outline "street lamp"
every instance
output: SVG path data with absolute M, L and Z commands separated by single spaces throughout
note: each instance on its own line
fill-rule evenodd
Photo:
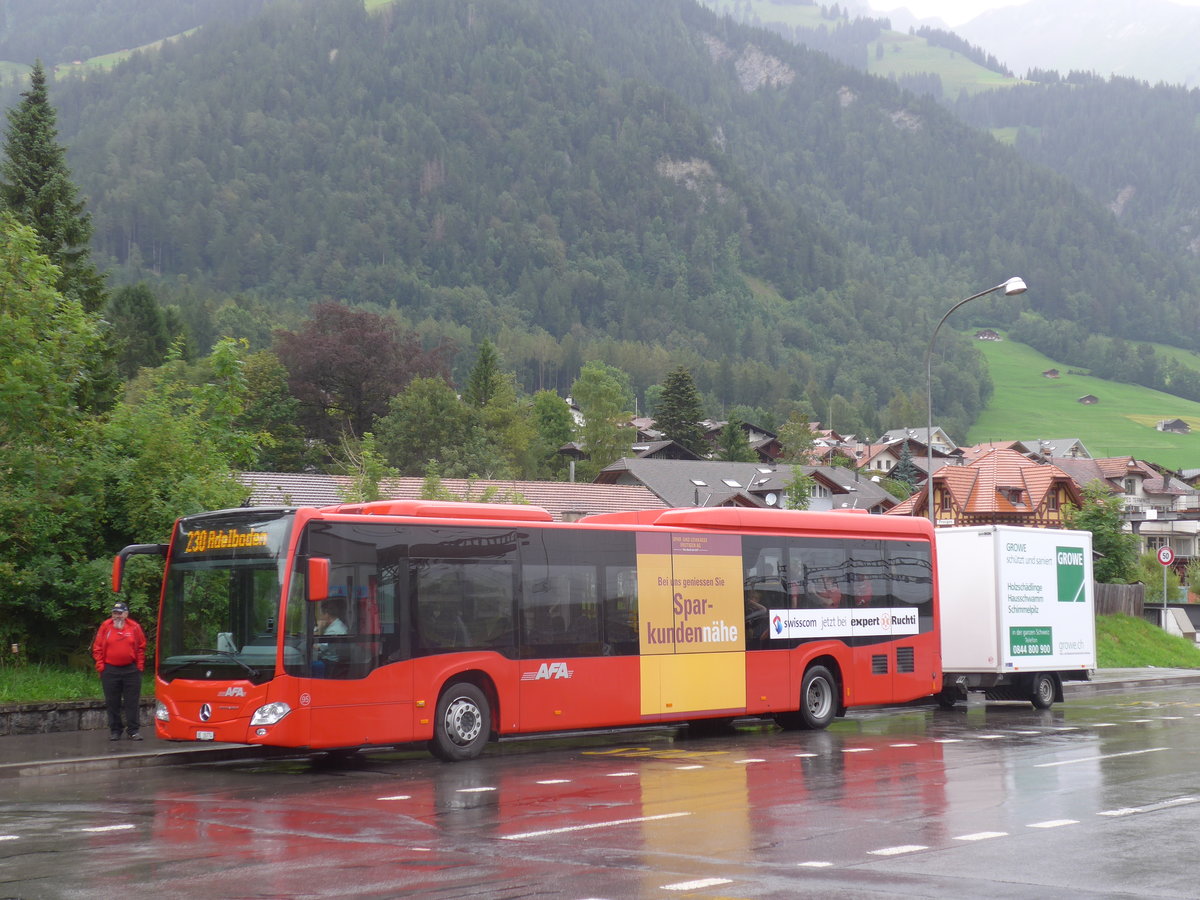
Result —
M 958 302 L 945 313 L 934 329 L 926 353 L 927 387 L 927 458 L 926 497 L 929 520 L 936 528 L 936 513 L 934 508 L 932 475 L 933 471 L 932 432 L 933 421 L 931 360 L 935 341 L 940 327 L 952 313 L 968 302 L 998 291 L 1003 291 L 1007 297 L 1025 293 L 1027 289 L 1025 282 L 1019 277 L 1012 277 L 1005 282 L 970 296 Z

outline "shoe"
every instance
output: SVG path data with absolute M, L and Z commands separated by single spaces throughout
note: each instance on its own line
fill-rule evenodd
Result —
M 117 741 L 121 738 L 121 734 L 118 732 L 114 732 L 110 734 L 109 741 Z
M 129 740 L 134 741 L 143 741 L 144 739 L 139 733 L 135 732 L 129 735 Z

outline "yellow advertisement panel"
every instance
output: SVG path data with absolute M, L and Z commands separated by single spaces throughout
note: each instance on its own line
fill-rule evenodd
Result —
M 718 711 L 736 713 L 745 709 L 744 607 L 741 542 L 737 535 L 665 534 L 637 534 L 640 651 L 641 655 L 641 712 L 643 716 L 673 715 L 682 712 Z

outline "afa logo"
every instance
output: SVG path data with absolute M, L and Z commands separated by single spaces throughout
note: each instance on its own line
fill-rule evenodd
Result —
M 217 697 L 246 697 L 247 695 L 245 689 L 239 686 L 229 686 L 225 691 L 218 692 Z
M 772 624 L 775 630 L 776 634 L 782 634 L 783 628 L 783 624 L 782 620 L 780 616 L 776 615 L 772 620 Z
M 560 662 L 542 663 L 536 672 L 526 672 L 521 675 L 521 680 L 526 681 L 559 679 L 569 679 L 573 677 L 573 670 L 568 668 L 566 662 Z

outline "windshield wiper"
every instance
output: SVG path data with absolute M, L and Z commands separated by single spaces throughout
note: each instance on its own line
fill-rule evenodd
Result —
M 233 652 L 217 649 L 200 649 L 196 651 L 197 656 L 214 655 L 230 659 L 249 673 L 251 679 L 257 679 L 261 674 L 257 669 L 250 666 L 240 659 Z M 174 665 L 160 671 L 161 675 L 168 675 L 199 662 L 199 659 L 191 659 Z

